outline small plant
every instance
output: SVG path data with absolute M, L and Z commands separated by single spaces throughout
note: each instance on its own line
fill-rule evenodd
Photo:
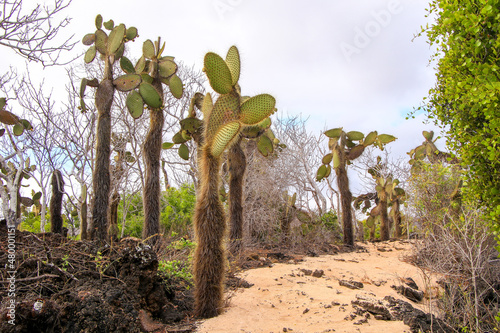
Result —
M 179 260 L 174 260 L 168 261 L 160 260 L 158 267 L 158 274 L 168 280 L 175 280 L 179 279 L 184 281 L 187 285 L 188 290 L 193 283 L 193 277 L 190 265 L 187 262 Z

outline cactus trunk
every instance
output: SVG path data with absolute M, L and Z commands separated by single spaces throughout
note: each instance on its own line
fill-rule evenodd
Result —
M 160 183 L 160 162 L 162 146 L 162 135 L 164 120 L 163 109 L 156 110 L 150 109 L 150 128 L 144 143 L 144 154 L 146 171 L 145 186 L 143 194 L 144 212 L 144 218 L 143 239 L 151 237 L 148 242 L 152 245 L 156 244 L 160 238 L 159 236 L 160 212 L 160 196 L 161 192 Z M 163 89 L 161 83 L 158 78 L 154 78 L 153 85 L 163 98 Z
M 400 204 L 398 199 L 397 199 L 392 203 L 394 226 L 395 226 L 394 233 L 394 237 L 399 239 L 402 235 L 402 228 L 401 221 L 402 223 L 400 209 Z
M 337 177 L 337 183 L 339 190 L 341 198 L 342 213 L 343 235 L 344 244 L 348 246 L 353 246 L 354 244 L 353 228 L 352 223 L 352 212 L 351 208 L 352 198 L 352 194 L 349 188 L 349 181 L 346 168 L 345 167 L 346 163 L 345 162 L 346 157 L 343 149 L 338 146 L 336 147 L 340 162 L 339 166 L 335 168 L 335 170 Z
M 90 234 L 91 239 L 96 239 L 100 242 L 106 241 L 107 235 L 107 213 L 109 204 L 110 182 L 110 162 L 111 122 L 111 108 L 115 89 L 112 80 L 112 67 L 108 58 L 106 60 L 104 78 L 97 88 L 95 100 L 98 112 L 97 129 L 96 156 L 93 175 L 93 185 L 92 216 Z
M 51 183 L 52 187 L 52 196 L 50 202 L 51 229 L 51 233 L 56 233 L 63 234 L 63 221 L 61 212 L 62 208 L 62 202 L 64 190 L 64 184 L 61 172 L 58 170 L 54 170 L 52 177 Z
M 117 241 L 118 239 L 118 206 L 120 202 L 120 197 L 119 193 L 115 191 L 112 196 L 111 198 L 109 211 L 108 222 L 109 220 L 108 236 L 110 241 Z
M 197 245 L 194 256 L 195 306 L 195 316 L 206 318 L 217 316 L 222 305 L 224 268 L 226 258 L 223 243 L 226 224 L 224 210 L 219 198 L 219 179 L 220 159 L 211 155 L 210 146 L 206 145 L 202 150 L 200 161 L 200 186 L 193 218 Z
M 389 226 L 389 222 L 387 210 L 387 198 L 385 192 L 381 192 L 383 193 L 380 193 L 380 203 L 381 209 L 380 216 L 381 220 L 380 229 L 380 237 L 382 241 L 384 241 L 389 240 L 390 236 Z
M 81 240 L 85 240 L 88 238 L 87 229 L 87 202 L 85 201 L 81 204 L 80 209 L 81 229 L 80 234 L 80 238 Z
M 241 249 L 243 234 L 243 195 L 244 175 L 246 167 L 246 157 L 241 147 L 241 138 L 239 141 L 234 144 L 229 151 L 228 157 L 229 175 L 230 173 L 229 188 L 230 232 L 230 252 L 235 253 Z

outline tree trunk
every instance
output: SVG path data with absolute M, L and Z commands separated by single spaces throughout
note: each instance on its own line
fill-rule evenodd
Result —
M 110 182 L 110 160 L 111 120 L 111 108 L 115 89 L 112 80 L 112 67 L 108 59 L 106 58 L 104 78 L 97 89 L 95 98 L 96 106 L 98 111 L 97 128 L 96 156 L 93 177 L 93 187 L 92 216 L 90 232 L 91 239 L 97 239 L 99 243 L 104 242 L 107 238 L 107 213 L 109 204 Z
M 385 193 L 380 196 L 380 205 L 381 209 L 380 214 L 381 219 L 380 232 L 380 237 L 382 241 L 384 241 L 389 240 L 390 236 L 389 223 L 387 209 L 387 199 Z
M 353 234 L 351 206 L 352 200 L 352 194 L 349 188 L 349 181 L 346 168 L 345 167 L 345 152 L 338 147 L 336 147 L 339 157 L 340 161 L 340 165 L 335 170 L 337 177 L 337 183 L 339 190 L 341 198 L 342 213 L 343 231 L 343 235 L 344 245 L 350 246 L 354 246 L 354 238 Z
M 62 204 L 64 189 L 64 183 L 61 172 L 58 170 L 54 170 L 52 177 L 51 183 L 52 187 L 52 196 L 50 202 L 50 208 L 51 230 L 52 233 L 56 233 L 63 234 L 63 221 L 61 212 L 62 210 Z
M 108 236 L 110 241 L 115 242 L 118 240 L 118 206 L 120 202 L 120 196 L 119 194 L 116 190 L 111 197 L 108 220 L 109 222 Z
M 392 204 L 394 224 L 395 227 L 394 232 L 394 237 L 399 239 L 402 235 L 402 228 L 401 221 L 402 223 L 400 209 L 400 204 L 398 199 L 396 199 Z
M 150 110 L 150 128 L 145 140 L 143 148 L 146 172 L 145 183 L 143 194 L 144 216 L 143 239 L 149 238 L 148 243 L 153 246 L 159 241 L 160 225 L 160 197 L 161 193 L 160 182 L 160 162 L 162 146 L 162 135 L 164 120 L 163 110 Z M 162 84 L 158 78 L 154 78 L 153 85 L 163 99 L 163 91 Z
M 195 233 L 197 246 L 195 250 L 193 267 L 195 286 L 195 316 L 207 318 L 217 316 L 222 306 L 224 270 L 226 259 L 223 243 L 226 224 L 224 210 L 219 198 L 219 179 L 220 159 L 211 155 L 209 147 L 205 146 L 202 150 L 200 161 L 200 187 L 197 198 L 193 220 L 194 220 Z
M 243 237 L 243 195 L 244 177 L 246 166 L 246 157 L 241 147 L 241 139 L 231 147 L 229 151 L 228 158 L 229 173 L 230 177 L 229 182 L 229 205 L 230 217 L 229 221 L 230 227 L 230 250 L 233 254 L 240 251 Z

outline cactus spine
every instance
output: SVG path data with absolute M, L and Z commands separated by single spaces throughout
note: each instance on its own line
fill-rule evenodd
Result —
M 237 83 L 240 69 L 238 50 L 233 46 L 229 50 L 226 60 L 214 53 L 206 53 L 204 61 L 204 69 L 212 87 L 220 95 L 213 106 L 210 93 L 204 97 L 202 109 L 204 116 L 204 123 L 203 142 L 199 159 L 200 167 L 200 188 L 198 194 L 193 218 L 197 245 L 194 256 L 195 304 L 195 315 L 206 318 L 216 316 L 219 312 L 222 305 L 223 289 L 224 264 L 226 260 L 223 240 L 226 224 L 224 211 L 219 197 L 220 173 L 220 158 L 224 150 L 239 140 L 240 130 L 247 125 L 253 125 L 270 116 L 275 110 L 275 99 L 269 95 L 259 95 L 251 98 L 242 103 Z
M 317 176 L 318 181 L 329 176 L 331 169 L 330 162 L 334 167 L 337 178 L 337 184 L 341 198 L 342 215 L 344 244 L 350 246 L 354 246 L 354 238 L 352 222 L 352 212 L 351 208 L 352 194 L 349 188 L 349 181 L 346 167 L 363 153 L 366 147 L 373 145 L 377 146 L 382 150 L 384 145 L 395 140 L 395 137 L 387 134 L 379 134 L 375 131 L 369 133 L 366 137 L 363 133 L 356 131 L 344 132 L 342 128 L 337 128 L 326 131 L 324 134 L 330 138 L 329 145 L 332 152 L 323 157 L 323 165 L 318 169 Z
M 62 202 L 64 191 L 64 183 L 61 172 L 58 170 L 54 170 L 52 176 L 51 182 L 52 188 L 52 196 L 50 202 L 51 229 L 51 233 L 56 233 L 63 234 L 63 221 L 61 213 L 62 207 Z

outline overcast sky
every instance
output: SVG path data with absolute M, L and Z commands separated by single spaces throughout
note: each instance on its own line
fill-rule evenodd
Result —
M 63 13 L 73 19 L 65 33 L 73 33 L 79 41 L 86 33 L 95 32 L 94 19 L 100 13 L 105 21 L 109 20 L 138 28 L 140 37 L 132 46 L 131 54 L 138 54 L 145 38 L 155 40 L 159 36 L 167 43 L 164 54 L 175 56 L 177 61 L 202 69 L 204 53 L 212 51 L 224 56 L 230 46 L 235 45 L 239 48 L 242 60 L 242 73 L 240 84 L 245 95 L 269 93 L 276 97 L 278 110 L 309 119 L 309 129 L 316 131 L 342 126 L 346 131 L 357 130 L 367 133 L 372 130 L 397 136 L 398 140 L 390 145 L 394 155 L 402 155 L 423 141 L 420 131 L 434 127 L 422 124 L 423 116 L 410 120 L 405 120 L 407 113 L 421 104 L 423 98 L 434 83 L 434 74 L 429 62 L 431 51 L 424 37 L 413 38 L 428 21 L 426 14 L 427 1 L 411 0 L 314 0 L 306 1 L 284 0 L 170 0 L 156 1 L 144 0 L 98 1 L 94 0 L 76 1 Z M 79 43 L 73 51 L 74 54 L 82 53 L 88 48 Z M 42 71 L 47 77 L 57 69 L 50 68 Z M 1 49 L 2 60 L 7 51 Z

